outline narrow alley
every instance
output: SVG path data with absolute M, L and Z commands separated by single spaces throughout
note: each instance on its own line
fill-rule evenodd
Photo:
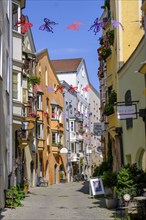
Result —
M 51 185 L 47 187 L 42 187 L 32 188 L 28 198 L 27 196 L 23 202 L 24 206 L 23 207 L 19 207 L 15 209 L 4 209 L 1 214 L 1 219 L 4 220 L 20 220 L 24 219 L 31 220 L 35 219 L 35 220 L 39 219 L 43 220 L 44 219 L 52 220 L 53 219 L 61 219 L 59 220 L 70 219 L 84 219 L 94 220 L 92 219 L 107 220 L 114 219 L 114 211 L 106 209 L 104 203 L 104 199 L 91 198 L 88 193 L 88 182 L 84 183 L 85 184 L 79 183 L 64 183 L 66 184 L 61 183 L 57 185 Z

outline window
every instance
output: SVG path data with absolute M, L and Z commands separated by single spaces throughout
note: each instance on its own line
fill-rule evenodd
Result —
M 0 31 L 0 75 L 2 78 L 2 33 Z
M 13 73 L 12 79 L 13 83 L 12 87 L 13 89 L 13 99 L 18 99 L 18 73 Z
M 46 132 L 47 130 L 47 145 L 49 145 L 49 137 L 50 131 L 48 126 Z
M 54 83 L 54 91 L 56 91 L 57 87 L 56 83 Z
M 74 143 L 71 143 L 71 151 L 73 154 L 75 150 L 74 147 Z
M 81 95 L 83 95 L 83 90 L 82 89 L 83 87 L 81 83 L 81 88 L 80 92 L 81 90 Z
M 14 3 L 12 3 L 12 24 L 13 30 L 18 31 L 18 27 L 14 25 L 17 23 L 16 22 L 20 19 L 20 9 L 18 5 Z
M 10 0 L 6 1 L 7 7 L 6 5 L 7 16 L 9 20 L 9 18 L 10 6 L 10 1 L 8 1 Z
M 80 102 L 78 102 L 78 110 L 80 113 Z
M 43 124 L 37 124 L 37 138 L 39 139 L 43 139 L 44 137 L 44 130 L 43 132 L 44 128 Z
M 52 119 L 56 119 L 57 120 L 58 119 L 57 108 L 58 107 L 52 106 Z
M 132 105 L 132 103 L 131 98 L 132 100 L 131 96 L 131 92 L 129 89 L 125 94 L 125 105 Z M 126 128 L 128 129 L 133 127 L 133 119 L 131 118 L 127 118 L 126 121 Z
M 37 109 L 43 110 L 42 109 L 42 95 L 37 95 Z
M 48 85 L 48 76 L 47 67 L 45 65 L 45 83 L 47 87 Z
M 39 73 L 41 76 L 41 63 L 39 63 Z
M 75 128 L 74 130 L 74 121 L 71 121 L 70 124 L 70 131 L 74 132 Z
M 52 144 L 56 144 L 57 142 L 57 133 L 56 132 L 52 132 Z
M 85 111 L 85 117 L 88 117 L 88 110 L 86 106 Z
M 49 112 L 49 100 L 50 99 L 46 98 L 46 112 Z
M 62 123 L 62 114 L 60 110 L 59 113 L 59 123 Z
M 10 75 L 9 72 L 10 71 L 9 67 L 10 69 L 9 64 L 9 56 L 7 52 L 6 55 L 6 89 L 8 93 L 9 91 L 9 79 Z
M 80 85 L 79 81 L 77 82 L 78 92 L 80 92 Z
M 82 77 L 86 76 L 85 75 L 84 67 L 82 67 Z
M 81 111 L 82 115 L 84 111 L 84 107 L 82 103 L 81 105 Z

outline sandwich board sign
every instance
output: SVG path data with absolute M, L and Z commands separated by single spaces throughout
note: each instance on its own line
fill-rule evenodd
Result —
M 89 193 L 92 197 L 93 194 L 93 196 L 103 194 L 105 194 L 103 184 L 101 178 L 96 177 L 91 179 L 90 178 L 89 187 Z

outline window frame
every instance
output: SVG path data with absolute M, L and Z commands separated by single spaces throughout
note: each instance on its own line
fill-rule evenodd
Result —
M 18 72 L 13 70 L 12 75 L 12 94 L 13 100 L 18 101 L 22 102 L 20 101 L 22 101 L 21 98 L 21 88 L 22 90 L 21 83 L 21 73 Z M 13 87 L 13 74 L 16 74 L 17 76 L 17 92 L 18 94 L 17 98 L 14 98 L 13 95 L 13 90 L 14 92 Z
M 37 123 L 37 139 L 44 139 L 44 124 L 42 123 Z M 39 130 L 40 128 L 40 132 Z M 39 131 L 39 135 L 38 133 Z M 38 130 L 38 128 L 39 128 L 39 129 Z
M 19 33 L 21 33 L 21 26 L 18 27 L 17 26 L 15 26 L 16 22 L 20 19 L 20 16 L 21 16 L 21 9 L 20 9 L 20 5 L 15 2 L 12 2 L 12 30 Z M 18 16 L 16 21 L 13 21 L 13 5 L 17 5 L 18 6 L 17 13 Z M 15 23 L 14 23 L 15 22 Z M 15 28 L 14 28 L 15 27 Z

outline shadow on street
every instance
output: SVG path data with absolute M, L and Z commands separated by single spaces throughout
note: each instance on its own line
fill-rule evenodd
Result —
M 76 190 L 85 194 L 89 194 L 89 181 L 85 181 L 81 184 L 83 185 L 81 189 L 78 190 Z

